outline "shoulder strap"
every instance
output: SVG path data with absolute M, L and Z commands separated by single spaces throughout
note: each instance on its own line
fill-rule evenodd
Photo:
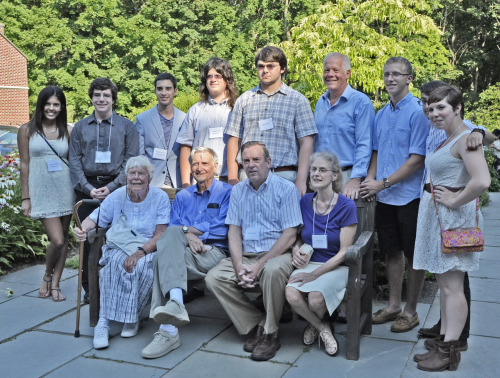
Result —
M 42 138 L 56 155 L 69 169 L 69 164 L 64 160 L 61 157 L 55 150 L 52 146 L 42 134 L 37 130 L 38 135 Z

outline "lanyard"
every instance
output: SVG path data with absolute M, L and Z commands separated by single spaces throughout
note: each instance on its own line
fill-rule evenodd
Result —
M 314 203 L 313 210 L 313 226 L 312 235 L 315 235 L 314 230 L 315 220 L 315 216 L 317 208 L 317 203 L 316 205 L 317 198 L 316 196 L 315 201 L 312 202 Z M 329 216 L 333 209 L 333 207 L 328 213 L 325 229 L 324 235 L 326 235 L 327 231 L 327 227 L 329 222 Z M 331 200 L 328 207 L 329 209 L 332 205 L 335 198 L 335 192 Z
M 99 141 L 99 135 L 101 122 L 100 122 L 96 120 L 98 125 L 98 127 L 96 131 L 96 151 L 99 151 L 98 143 Z M 110 126 L 109 136 L 108 145 L 108 150 L 105 151 L 110 151 L 111 136 L 112 132 L 113 119 L 113 115 L 111 115 Z

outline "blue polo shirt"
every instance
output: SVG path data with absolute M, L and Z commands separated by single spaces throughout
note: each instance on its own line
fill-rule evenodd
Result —
M 320 97 L 316 105 L 314 115 L 318 133 L 315 137 L 314 151 L 329 151 L 337 156 L 341 167 L 354 166 L 350 177 L 355 178 L 366 177 L 372 151 L 372 140 L 373 124 L 375 116 L 375 111 L 369 97 L 348 85 L 336 103 L 330 106 L 329 91 Z
M 374 126 L 373 151 L 378 151 L 376 180 L 380 180 L 393 174 L 409 159 L 411 154 L 426 156 L 426 139 L 429 131 L 427 126 L 428 120 L 417 98 L 409 92 L 394 108 L 390 101 L 376 114 Z M 386 204 L 400 206 L 405 205 L 415 199 L 420 197 L 420 186 L 422 182 L 424 167 L 421 168 L 404 180 L 378 193 L 377 200 Z

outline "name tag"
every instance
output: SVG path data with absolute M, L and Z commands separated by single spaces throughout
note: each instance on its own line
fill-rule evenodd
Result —
M 50 172 L 61 171 L 62 169 L 62 165 L 60 159 L 54 160 L 49 159 L 47 162 L 48 171 Z
M 312 235 L 312 245 L 313 249 L 327 249 L 327 235 Z
M 259 120 L 259 127 L 260 131 L 263 131 L 273 129 L 273 123 L 272 118 L 266 118 L 268 119 Z
M 245 239 L 248 240 L 259 240 L 259 231 L 257 228 L 253 227 L 250 228 L 245 231 Z
M 96 163 L 110 163 L 111 161 L 111 151 L 96 151 L 95 162 Z
M 222 138 L 223 136 L 223 127 L 217 127 L 213 128 L 209 128 L 209 139 Z
M 162 160 L 166 160 L 167 156 L 167 150 L 165 149 L 158 148 L 154 148 L 153 153 L 153 158 L 156 159 Z

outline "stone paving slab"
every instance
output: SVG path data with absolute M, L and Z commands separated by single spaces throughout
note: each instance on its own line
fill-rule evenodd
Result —
M 205 289 L 205 296 L 198 298 L 191 302 L 186 304 L 186 308 L 190 316 L 200 316 L 210 318 L 218 319 L 229 320 L 229 318 L 219 302 L 212 293 Z
M 64 335 L 37 331 L 33 331 L 20 335 L 15 339 L 0 345 L 0 356 L 1 376 L 12 378 L 18 377 L 22 378 L 39 377 L 74 359 L 89 349 L 88 344 L 79 342 L 79 339 L 75 339 Z
M 479 302 L 473 299 L 471 306 L 471 326 L 470 333 L 476 335 L 490 337 L 500 338 L 500 303 Z M 500 349 L 500 344 L 496 348 Z M 500 340 L 496 341 L 500 342 Z
M 42 299 L 25 296 L 21 296 L 1 304 L 1 316 L 4 321 L 0 322 L 0 341 L 18 334 L 25 331 L 74 308 L 75 304 L 70 301 L 66 301 L 55 303 L 49 299 Z
M 496 235 L 485 234 L 485 242 L 486 250 L 489 246 L 494 247 L 500 247 L 500 236 Z M 498 253 L 498 248 L 494 249 L 492 250 L 495 251 Z
M 35 292 L 38 293 L 39 286 L 34 284 L 27 284 L 23 283 L 15 282 L 0 281 L 0 303 L 3 303 L 31 292 L 37 291 Z M 6 291 L 12 289 L 13 293 L 9 298 Z
M 291 365 L 272 362 L 256 362 L 249 359 L 236 356 L 207 352 L 209 351 L 197 351 L 192 355 L 164 376 L 168 378 L 173 377 L 178 377 L 182 378 L 191 377 L 203 378 L 208 377 L 220 378 L 225 377 L 252 378 L 261 377 L 281 377 Z
M 399 377 L 407 362 L 408 356 L 414 347 L 414 343 L 369 337 L 362 337 L 360 347 L 360 359 L 357 361 L 346 360 L 345 349 L 341 349 L 336 357 L 330 357 L 324 353 L 324 349 L 311 348 L 310 352 L 304 353 L 286 373 L 283 378 L 329 377 L 347 377 L 351 378 L 360 377 L 364 378 L 371 377 Z M 345 344 L 345 337 L 339 336 L 339 342 Z
M 0 276 L 0 282 L 12 282 L 32 284 L 37 285 L 37 289 L 39 287 L 42 281 L 45 270 L 45 266 L 43 264 L 39 264 L 14 272 L 10 273 L 4 276 Z M 77 271 L 72 269 L 64 269 L 62 276 L 62 281 L 69 278 L 77 275 Z
M 474 277 L 479 278 L 487 278 L 500 279 L 500 261 L 494 260 L 488 260 L 482 257 L 479 264 L 479 269 L 475 271 L 469 272 L 469 276 L 470 278 Z
M 292 364 L 303 352 L 304 348 L 302 344 L 302 333 L 306 323 L 295 318 L 292 322 L 284 324 L 280 324 L 279 333 L 280 337 L 281 347 L 272 361 L 282 363 Z M 239 336 L 235 328 L 232 326 L 223 332 L 204 346 L 202 350 L 233 355 L 245 358 L 250 358 L 250 353 L 244 351 L 243 346 L 248 336 Z
M 480 265 L 485 263 L 488 264 L 487 260 L 488 261 L 500 261 L 500 246 L 491 246 L 487 245 L 487 242 L 485 241 L 486 244 L 483 252 L 479 252 L 481 253 L 480 261 Z M 486 260 L 486 262 L 483 261 Z
M 88 378 L 89 376 L 96 377 L 116 378 L 131 377 L 152 377 L 150 378 L 162 377 L 168 370 L 126 363 L 125 362 L 117 363 L 114 361 L 91 358 L 79 357 L 49 374 L 45 377 L 57 378 L 55 377 L 68 378 L 66 377 L 76 378 Z
M 189 325 L 180 329 L 181 346 L 163 357 L 156 359 L 146 359 L 142 358 L 141 353 L 142 349 L 148 345 L 153 339 L 153 335 L 157 331 L 159 326 L 152 320 L 145 321 L 139 331 L 138 335 L 132 338 L 121 338 L 119 335 L 110 339 L 110 345 L 107 349 L 97 350 L 93 349 L 85 356 L 121 361 L 162 368 L 171 369 L 197 350 L 206 342 L 210 340 L 221 332 L 231 324 L 227 321 L 194 317 L 190 317 L 191 321 Z M 90 337 L 88 340 L 84 340 L 91 350 L 93 341 Z
M 500 303 L 500 289 L 499 291 L 500 284 L 500 280 L 496 279 L 478 278 L 471 277 L 470 279 L 471 297 L 473 301 L 492 302 L 496 303 Z

